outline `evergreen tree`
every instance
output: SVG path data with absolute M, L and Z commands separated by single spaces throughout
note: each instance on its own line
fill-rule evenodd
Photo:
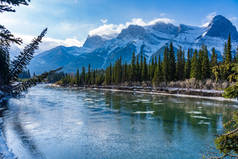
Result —
M 131 81 L 135 81 L 136 79 L 137 72 L 136 61 L 135 52 L 133 52 L 131 64 L 131 75 L 130 79 Z
M 238 63 L 238 46 L 237 46 L 235 59 L 235 62 Z
M 163 76 L 161 62 L 160 56 L 159 55 L 158 65 L 157 63 L 154 75 L 152 82 L 156 85 L 157 85 L 161 82 L 163 81 Z
M 190 52 L 192 52 L 192 50 L 188 49 L 187 56 L 187 60 L 185 64 L 185 78 L 188 79 L 190 78 L 191 68 L 191 56 L 190 58 L 191 54 Z
M 76 74 L 76 83 L 79 87 L 80 83 L 80 80 L 79 69 L 77 69 Z
M 197 68 L 197 79 L 200 80 L 202 79 L 202 65 L 204 53 L 202 49 L 199 49 L 198 55 Z
M 184 76 L 184 51 L 183 53 L 181 46 L 179 50 L 177 53 L 177 57 L 176 70 L 176 74 L 177 80 L 183 80 Z
M 231 42 L 231 38 L 230 33 L 228 39 L 227 43 L 227 47 L 225 51 L 225 64 L 230 64 L 232 61 L 232 55 L 231 51 L 232 49 Z
M 163 65 L 162 63 L 163 71 L 164 81 L 167 82 L 169 81 L 169 68 L 168 53 L 168 47 L 165 47 L 164 54 Z
M 175 54 L 173 46 L 173 44 L 171 41 L 169 48 L 168 59 L 169 63 L 168 68 L 169 66 L 168 70 L 169 68 L 168 72 L 169 70 L 169 75 L 168 79 L 169 78 L 168 80 L 170 81 L 175 80 L 176 72 L 176 65 L 175 58 Z
M 80 83 L 85 84 L 87 83 L 85 83 L 86 79 L 86 73 L 84 65 L 82 68 L 82 72 L 80 78 L 81 76 L 80 81 Z
M 195 50 L 193 54 L 193 56 L 191 62 L 191 72 L 190 77 L 192 78 L 196 78 L 197 80 L 199 75 L 198 72 L 198 59 L 197 55 L 198 57 L 197 53 L 198 55 L 197 50 Z
M 128 66 L 126 62 L 122 67 L 122 82 L 123 82 L 127 81 L 128 73 Z
M 202 70 L 201 68 L 202 72 L 201 77 L 202 80 L 206 79 L 210 77 L 210 67 L 209 62 L 208 51 L 206 46 L 202 46 L 202 51 L 203 55 L 202 60 L 202 68 L 201 66 Z
M 136 65 L 136 74 L 135 81 L 140 81 L 141 78 L 139 77 L 141 76 L 140 69 L 139 56 L 137 56 Z
M 142 71 L 142 81 L 147 81 L 148 79 L 148 69 L 147 68 L 146 57 L 144 57 Z
M 88 72 L 86 78 L 86 83 L 90 85 L 91 83 L 91 65 L 89 63 L 88 68 Z
M 215 48 L 212 48 L 212 52 L 211 61 L 211 67 L 217 66 L 218 62 L 217 64 L 217 55 L 215 51 Z
M 9 83 L 10 81 L 8 80 L 9 72 L 10 65 L 9 64 L 9 52 L 7 48 L 4 48 L 6 49 L 0 47 L 0 67 L 1 65 L 0 70 L 0 85 L 5 85 Z
M 227 44 L 226 41 L 224 45 L 223 58 L 223 63 L 225 63 L 227 54 Z
M 107 67 L 106 72 L 105 79 L 106 85 L 108 85 L 112 84 L 112 66 L 111 63 L 109 67 Z
M 96 72 L 98 71 L 94 70 L 93 69 L 93 73 L 91 82 L 92 84 L 96 84 Z

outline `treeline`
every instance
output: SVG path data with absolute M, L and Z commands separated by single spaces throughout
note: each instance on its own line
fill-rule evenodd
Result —
M 224 46 L 224 55 L 222 60 L 219 62 L 215 48 L 212 49 L 212 54 L 210 59 L 207 47 L 204 45 L 198 50 L 189 49 L 185 58 L 185 51 L 180 47 L 178 50 L 176 55 L 172 42 L 170 45 L 165 47 L 163 55 L 156 57 L 152 57 L 151 61 L 147 62 L 147 58 L 143 54 L 143 52 L 136 56 L 133 52 L 131 63 L 129 64 L 122 62 L 122 58 L 119 58 L 113 65 L 111 64 L 104 70 L 91 69 L 90 65 L 88 66 L 87 73 L 84 66 L 80 74 L 78 69 L 76 74 L 67 74 L 61 79 L 59 83 L 65 85 L 69 84 L 84 85 L 103 85 L 101 84 L 108 85 L 120 84 L 126 82 L 137 82 L 148 81 L 154 84 L 154 85 L 158 85 L 162 82 L 166 83 L 172 81 L 181 81 L 186 79 L 193 78 L 200 80 L 212 79 L 216 81 L 224 81 L 229 80 L 230 82 L 235 81 L 238 73 L 234 67 L 237 67 L 238 61 L 238 48 L 235 56 L 232 56 L 232 51 L 231 38 L 229 34 L 228 39 Z

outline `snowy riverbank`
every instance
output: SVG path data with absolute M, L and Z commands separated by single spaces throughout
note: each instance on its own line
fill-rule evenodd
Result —
M 135 86 L 131 87 L 125 86 L 97 86 L 77 87 L 65 87 L 58 85 L 54 84 L 50 84 L 47 86 L 52 87 L 60 88 L 79 89 L 83 89 L 81 88 L 87 89 L 106 90 L 115 91 L 126 92 L 130 92 L 146 94 L 150 94 L 168 96 L 183 97 L 187 98 L 191 98 L 204 99 L 222 101 L 226 101 L 238 103 L 238 100 L 236 99 L 230 99 L 222 97 L 222 94 L 225 92 L 222 90 L 212 90 L 198 89 L 178 88 L 157 88 L 155 89 L 151 87 L 147 87 Z

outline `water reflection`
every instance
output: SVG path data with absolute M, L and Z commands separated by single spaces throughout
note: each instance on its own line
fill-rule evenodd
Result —
M 171 97 L 131 93 L 91 90 L 75 90 L 47 88 L 40 86 L 30 90 L 26 96 L 19 99 L 13 99 L 9 101 L 8 110 L 3 113 L 4 119 L 3 128 L 7 138 L 9 146 L 18 157 L 26 159 L 35 158 L 63 159 L 88 158 L 92 159 L 105 158 L 115 159 L 120 158 L 135 158 L 139 159 L 152 158 L 201 158 L 202 152 L 208 145 L 213 146 L 213 141 L 214 135 L 222 131 L 222 122 L 229 120 L 234 109 L 231 103 L 213 101 Z
M 19 118 L 19 113 L 20 112 L 16 111 L 15 112 L 11 114 L 11 123 L 15 134 L 20 140 L 20 141 L 24 147 L 28 150 L 29 150 L 29 154 L 34 158 L 44 159 L 45 158 L 41 152 L 39 150 L 33 139 L 27 131 L 23 128 L 21 124 L 22 124 L 20 119 Z M 0 129 L 3 133 L 5 137 L 7 133 L 6 126 L 7 125 L 4 125 L 4 121 L 6 120 L 4 117 L 4 115 L 9 113 L 8 100 L 4 100 L 4 101 L 0 103 L 1 107 L 0 114 L 0 118 L 4 120 L 3 121 L 1 124 L 0 122 Z

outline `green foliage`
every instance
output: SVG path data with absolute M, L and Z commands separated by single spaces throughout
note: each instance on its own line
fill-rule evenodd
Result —
M 215 48 L 212 49 L 212 53 L 211 60 L 209 60 L 207 47 L 204 45 L 199 49 L 199 53 L 197 50 L 188 49 L 187 58 L 185 61 L 185 54 L 181 47 L 180 48 L 177 53 L 177 58 L 175 62 L 173 45 L 174 44 L 170 43 L 170 47 L 166 46 L 163 55 L 163 59 L 162 61 L 159 55 L 159 59 L 157 62 L 157 57 L 152 57 L 150 62 L 148 63 L 146 58 L 147 57 L 143 55 L 142 48 L 140 53 L 136 55 L 134 51 L 132 55 L 132 59 L 130 64 L 123 64 L 122 61 L 123 61 L 121 57 L 112 65 L 108 66 L 105 70 L 96 70 L 91 68 L 89 64 L 88 68 L 88 72 L 86 72 L 85 67 L 82 67 L 81 75 L 77 69 L 76 75 L 71 74 L 64 77 L 60 83 L 67 85 L 74 85 L 76 84 L 80 86 L 87 85 L 100 85 L 102 84 L 107 85 L 134 84 L 145 82 L 153 84 L 155 86 L 159 86 L 163 82 L 168 82 L 178 80 L 182 80 L 190 78 L 194 78 L 197 80 L 205 80 L 211 78 L 217 81 L 223 81 L 236 82 L 238 79 L 238 64 L 235 63 L 236 60 L 232 59 L 232 63 L 226 64 L 223 62 L 218 63 Z M 236 86 L 234 86 L 226 90 L 226 92 L 236 91 Z M 228 94 L 224 95 L 227 97 L 234 97 L 234 93 L 230 96 Z M 78 78 L 80 80 L 78 83 Z M 225 48 L 227 49 L 227 45 Z
M 187 61 L 185 63 L 185 69 L 184 67 L 185 71 L 184 70 L 185 74 L 185 78 L 188 79 L 190 78 L 191 68 L 191 56 L 190 58 L 191 54 L 190 55 L 191 50 L 189 49 L 188 48 L 187 57 Z
M 173 46 L 173 43 L 171 42 L 169 47 L 168 56 L 168 66 L 167 64 L 168 70 L 168 80 L 171 81 L 175 79 L 176 75 L 176 67 L 175 54 Z
M 169 67 L 168 52 L 168 47 L 166 47 L 164 51 L 164 57 L 162 65 L 162 68 L 164 77 L 164 81 L 167 82 L 169 81 Z
M 11 94 L 12 93 L 14 95 L 18 95 L 23 91 L 25 91 L 30 87 L 34 86 L 39 83 L 44 81 L 48 76 L 50 74 L 52 74 L 62 69 L 63 68 L 58 68 L 58 69 L 47 72 L 44 73 L 38 76 L 34 76 L 34 77 L 29 79 L 14 86 L 12 86 Z
M 220 158 L 229 157 L 238 157 L 238 112 L 237 112 L 233 114 L 233 119 L 225 124 L 224 125 L 224 134 L 221 135 L 216 138 L 215 141 L 216 147 L 220 152 L 223 156 Z
M 201 70 L 201 79 L 204 80 L 209 78 L 210 76 L 210 67 L 209 62 L 208 51 L 206 46 L 202 46 L 202 52 L 203 56 L 202 54 Z
M 40 82 L 50 74 L 58 70 L 51 71 L 47 73 L 45 73 L 39 76 L 35 76 L 32 78 L 23 82 L 21 82 L 17 85 L 12 86 L 11 83 L 12 83 L 16 82 L 19 77 L 20 74 L 24 72 L 24 70 L 26 67 L 30 62 L 36 49 L 38 49 L 39 45 L 40 44 L 42 39 L 45 35 L 47 31 L 47 29 L 43 30 L 41 34 L 36 38 L 28 45 L 27 45 L 17 58 L 11 62 L 10 63 L 9 54 L 9 48 L 11 44 L 22 44 L 22 40 L 19 38 L 15 38 L 15 36 L 7 29 L 4 26 L 0 25 L 0 67 L 1 65 L 0 72 L 0 86 L 3 85 L 7 85 L 9 89 L 10 88 L 13 88 L 7 91 L 13 94 L 20 93 L 20 92 L 25 90 L 29 87 L 34 85 Z M 1 0 L 0 3 L 0 13 L 5 12 L 12 12 L 16 11 L 11 7 L 15 6 L 24 5 L 28 5 L 29 0 Z
M 163 81 L 163 76 L 161 63 L 160 56 L 159 57 L 158 64 L 155 66 L 157 66 L 155 70 L 154 76 L 152 81 L 155 86 L 159 85 L 159 83 Z
M 27 3 L 31 1 L 29 0 L 1 0 L 0 3 L 0 12 L 6 12 L 4 11 L 9 12 L 15 12 L 15 11 L 12 7 L 12 6 L 27 5 L 29 4 Z
M 192 58 L 191 65 L 191 72 L 190 77 L 193 78 L 198 79 L 199 75 L 198 65 L 197 50 L 195 50 L 195 51 Z
M 9 71 L 9 54 L 8 49 L 0 47 L 0 67 L 1 65 L 0 70 L 0 85 L 5 85 L 9 83 L 9 81 L 7 77 L 8 77 Z
M 17 79 L 19 75 L 30 62 L 33 57 L 34 52 L 38 49 L 39 45 L 40 44 L 42 39 L 45 35 L 47 31 L 47 29 L 46 27 L 37 38 L 33 39 L 32 43 L 31 43 L 24 48 L 24 49 L 11 64 L 10 71 L 8 78 L 11 81 L 13 81 Z
M 235 84 L 225 89 L 225 91 L 223 95 L 225 98 L 238 98 L 238 83 Z
M 231 50 L 232 49 L 231 42 L 231 37 L 229 33 L 228 41 L 227 42 L 227 46 L 226 46 L 224 51 L 225 61 L 224 60 L 225 64 L 227 64 L 231 63 L 232 59 L 232 55 Z
M 184 78 L 184 63 L 185 65 L 184 61 L 185 63 L 184 55 L 184 51 L 183 53 L 181 46 L 177 54 L 177 58 L 176 69 L 176 79 L 179 80 L 183 80 Z

